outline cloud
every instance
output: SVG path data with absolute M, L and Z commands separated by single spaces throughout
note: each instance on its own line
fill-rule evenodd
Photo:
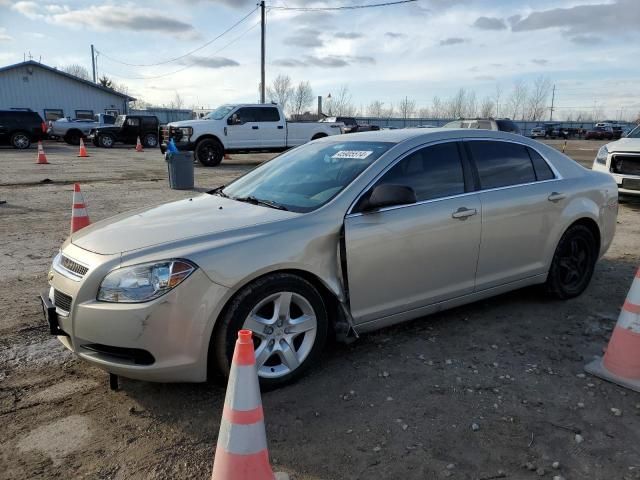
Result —
M 389 38 L 391 38 L 393 39 L 406 37 L 406 35 L 402 33 L 394 32 L 386 32 L 384 35 Z
M 51 4 L 41 5 L 32 1 L 19 1 L 10 8 L 31 19 L 43 20 L 51 24 L 72 27 L 83 26 L 103 31 L 114 30 L 147 31 L 170 33 L 177 37 L 197 38 L 198 34 L 192 25 L 169 16 L 156 13 L 150 10 L 137 7 L 132 4 L 115 5 L 111 4 L 75 9 L 65 6 Z
M 507 28 L 504 20 L 499 18 L 482 16 L 482 17 L 477 18 L 473 25 L 474 27 L 485 30 L 502 30 Z
M 339 56 L 335 55 L 321 56 L 306 55 L 302 59 L 290 58 L 278 59 L 273 62 L 274 65 L 284 67 L 299 67 L 303 68 L 310 67 L 335 68 L 347 67 L 353 64 L 375 64 L 376 62 L 374 58 L 369 56 Z
M 590 45 L 598 43 L 603 41 L 603 38 L 593 35 L 577 35 L 570 38 L 571 42 L 581 45 Z
M 474 77 L 474 79 L 481 81 L 493 81 L 497 79 L 493 76 L 489 75 L 479 75 Z
M 13 37 L 9 36 L 11 35 L 6 34 L 6 29 L 1 27 L 0 28 L 0 42 L 8 42 L 13 40 Z
M 625 30 L 636 31 L 640 22 L 640 3 L 636 0 L 619 0 L 612 4 L 599 3 L 601 4 L 579 5 L 568 8 L 557 8 L 532 13 L 512 25 L 512 31 L 517 32 L 539 30 L 551 28 L 560 28 L 568 35 L 589 34 L 595 32 L 602 32 L 618 33 Z
M 441 46 L 447 46 L 459 44 L 468 42 L 469 40 L 464 38 L 456 37 L 451 37 L 440 41 L 439 44 Z
M 532 59 L 531 62 L 538 65 L 543 66 L 547 65 L 549 62 L 548 60 L 544 59 Z
M 206 68 L 217 69 L 227 67 L 239 66 L 240 64 L 235 60 L 224 57 L 211 57 L 195 56 L 191 56 L 180 60 L 182 61 L 178 62 L 183 65 L 195 65 Z
M 360 33 L 356 32 L 337 32 L 333 35 L 337 38 L 344 39 L 353 39 L 362 38 L 364 35 Z
M 308 28 L 300 28 L 294 32 L 294 34 L 284 39 L 286 43 L 301 47 L 320 47 L 324 45 L 324 42 L 320 39 L 321 31 L 312 28 Z

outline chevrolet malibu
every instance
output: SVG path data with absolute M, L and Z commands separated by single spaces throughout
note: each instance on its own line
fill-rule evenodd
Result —
M 81 358 L 116 375 L 151 381 L 205 381 L 212 371 L 228 372 L 237 330 L 252 329 L 259 375 L 265 387 L 279 386 L 297 378 L 318 360 L 329 335 L 345 341 L 365 332 L 530 285 L 541 284 L 557 299 L 579 296 L 589 284 L 596 262 L 607 250 L 614 234 L 618 204 L 616 183 L 609 174 L 587 170 L 554 149 L 524 137 L 496 131 L 439 129 L 406 129 L 328 137 L 300 146 L 254 169 L 228 185 L 188 199 L 117 215 L 76 232 L 63 244 L 49 274 L 50 289 L 42 297 L 51 330 L 65 346 Z

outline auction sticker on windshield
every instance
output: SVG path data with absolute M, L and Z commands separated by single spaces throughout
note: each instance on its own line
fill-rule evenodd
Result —
M 373 153 L 373 151 L 348 150 L 342 150 L 344 151 L 339 151 L 334 154 L 331 158 L 338 159 L 365 159 Z

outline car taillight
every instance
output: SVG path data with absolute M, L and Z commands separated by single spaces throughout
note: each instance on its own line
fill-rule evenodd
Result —
M 47 131 L 47 126 L 45 122 L 41 122 L 41 127 L 42 133 L 46 133 Z

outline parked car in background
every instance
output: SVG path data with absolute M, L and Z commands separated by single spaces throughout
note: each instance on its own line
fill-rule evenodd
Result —
M 585 139 L 590 140 L 588 139 L 601 140 L 610 140 L 614 138 L 614 134 L 612 128 L 609 126 L 595 126 L 595 127 L 587 131 L 585 135 Z
M 545 138 L 546 136 L 546 130 L 544 126 L 536 126 L 531 129 L 530 133 L 530 137 L 533 138 Z
M 217 166 L 223 159 L 225 152 L 278 152 L 323 137 L 341 134 L 343 123 L 297 122 L 288 122 L 280 106 L 273 104 L 237 104 L 235 105 L 224 105 L 206 115 L 201 119 L 169 123 L 161 129 L 161 152 L 165 152 L 167 144 L 172 138 L 179 150 L 194 151 L 196 159 L 205 166 Z
M 92 129 L 104 126 L 114 125 L 116 118 L 115 116 L 100 113 L 95 115 L 93 119 L 79 119 L 61 118 L 51 123 L 48 132 L 50 138 L 61 138 L 67 143 L 73 145 L 78 145 L 81 138 L 86 140 Z
M 638 196 L 640 196 L 640 126 L 636 126 L 626 137 L 605 145 L 600 148 L 594 161 L 592 169 L 598 171 L 607 172 L 611 174 L 617 183 L 620 194 Z
M 380 127 L 376 125 L 363 124 L 359 124 L 354 117 L 336 116 L 338 117 L 326 117 L 318 121 L 324 123 L 344 123 L 343 133 L 354 133 L 370 131 L 375 131 L 380 130 Z
M 423 125 L 418 125 L 414 127 L 407 127 L 410 128 L 438 128 L 437 126 L 428 124 L 421 124 Z
M 47 126 L 41 117 L 37 112 L 20 110 L 0 110 L 0 144 L 10 145 L 18 149 L 24 149 L 29 148 L 32 142 L 36 142 L 42 139 L 46 136 Z
M 447 123 L 442 128 L 458 128 L 481 129 L 500 131 L 503 131 L 516 134 L 521 134 L 519 127 L 511 120 L 507 118 L 500 119 L 486 118 L 477 118 L 473 119 L 461 119 Z
M 96 147 L 112 148 L 116 143 L 135 144 L 139 137 L 143 146 L 152 148 L 158 146 L 158 134 L 159 122 L 157 116 L 129 115 L 119 115 L 113 125 L 99 126 L 91 129 L 90 135 L 88 137 Z
M 553 298 L 568 299 L 582 294 L 589 284 L 597 261 L 609 249 L 616 227 L 618 191 L 610 175 L 586 169 L 555 149 L 529 138 L 488 130 L 402 129 L 390 131 L 329 136 L 303 145 L 258 166 L 225 187 L 168 204 L 144 208 L 97 222 L 70 235 L 53 262 L 47 291 L 41 296 L 52 333 L 80 358 L 116 375 L 159 382 L 202 382 L 220 372 L 228 375 L 238 330 L 253 331 L 257 373 L 264 387 L 276 387 L 293 381 L 318 362 L 328 335 L 344 340 L 362 333 L 540 283 Z

